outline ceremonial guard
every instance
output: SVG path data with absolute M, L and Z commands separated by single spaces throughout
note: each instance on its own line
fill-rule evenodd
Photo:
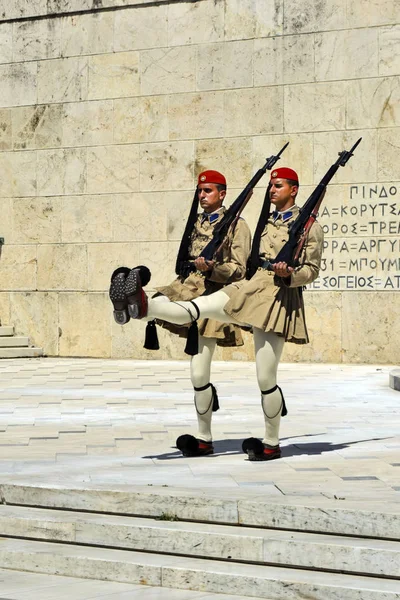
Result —
M 170 301 L 161 303 L 148 299 L 143 289 L 149 278 L 149 271 L 144 267 L 137 267 L 131 270 L 126 279 L 121 292 L 113 274 L 110 290 L 110 298 L 114 306 L 114 315 L 119 305 L 129 317 L 149 320 L 157 318 L 176 324 L 186 323 L 188 313 L 193 320 L 209 318 L 223 322 L 249 326 L 253 328 L 258 383 L 261 391 L 261 403 L 265 425 L 264 437 L 262 443 L 257 437 L 244 440 L 242 447 L 250 460 L 272 460 L 280 457 L 279 430 L 281 416 L 287 413 L 283 394 L 277 383 L 277 369 L 285 341 L 300 344 L 308 343 L 302 290 L 305 285 L 310 283 L 318 277 L 323 246 L 323 231 L 315 219 L 329 183 L 339 168 L 345 166 L 362 139 L 360 138 L 349 151 L 342 151 L 300 210 L 295 203 L 299 187 L 299 179 L 295 171 L 286 167 L 273 169 L 262 209 L 253 240 L 246 281 L 235 282 L 210 295 L 204 295 L 194 300 L 181 302 Z M 186 435 L 178 438 L 177 445 L 186 456 L 195 455 L 200 443 L 195 437 Z M 279 156 L 271 157 L 275 163 Z M 271 203 L 276 210 L 270 212 Z
M 277 255 L 289 238 L 289 229 L 299 214 L 299 209 L 295 202 L 299 187 L 299 181 L 296 171 L 283 167 L 272 171 L 267 201 L 274 205 L 275 210 L 266 216 L 266 223 L 259 222 L 253 242 L 252 260 L 257 262 L 249 267 L 255 272 L 251 279 L 234 282 L 210 295 L 203 295 L 194 301 L 184 302 L 158 302 L 152 299 L 148 303 L 142 288 L 143 283 L 140 269 L 133 269 L 129 277 L 131 285 L 127 293 L 128 303 L 139 318 L 167 320 L 172 323 L 182 324 L 187 322 L 189 313 L 192 319 L 207 318 L 233 324 L 251 326 L 253 330 L 256 360 L 257 378 L 261 393 L 261 403 L 265 424 L 265 434 L 262 442 L 256 438 L 249 438 L 243 442 L 243 449 L 251 460 L 269 460 L 279 458 L 281 454 L 279 443 L 279 430 L 281 415 L 287 413 L 282 392 L 277 383 L 277 368 L 285 341 L 304 345 L 309 341 L 306 327 L 302 288 L 318 276 L 322 252 L 323 238 L 322 230 L 318 222 L 313 224 L 305 241 L 298 266 L 294 268 L 280 262 L 272 265 L 272 270 L 266 270 L 265 265 Z M 198 455 L 200 447 L 198 439 L 187 435 L 178 437 L 177 444 L 186 456 Z M 207 454 L 213 452 L 212 442 L 203 436 L 202 448 L 208 444 Z
M 243 218 L 239 218 L 229 230 L 223 244 L 214 260 L 206 261 L 200 254 L 212 237 L 214 229 L 227 212 L 223 204 L 226 194 L 226 179 L 222 174 L 214 170 L 208 170 L 199 174 L 192 205 L 180 246 L 176 267 L 178 277 L 169 285 L 157 288 L 157 293 L 151 301 L 160 305 L 169 301 L 189 301 L 204 295 L 208 295 L 221 289 L 228 284 L 244 279 L 251 245 L 251 234 L 247 224 Z M 216 345 L 225 346 L 242 346 L 243 342 L 240 326 L 207 318 L 195 322 L 190 313 L 186 313 L 186 322 L 179 326 L 168 323 L 160 318 L 147 322 L 145 347 L 149 349 L 159 349 L 155 325 L 157 324 L 182 337 L 187 338 L 190 331 L 186 347 L 189 354 L 193 354 L 190 367 L 191 382 L 194 388 L 194 400 L 198 422 L 198 436 L 186 436 L 196 440 L 196 449 L 192 455 L 203 455 L 212 453 L 212 439 L 211 426 L 212 412 L 219 409 L 216 388 L 210 383 L 211 363 Z M 190 345 L 192 336 L 195 336 L 196 354 L 191 351 Z M 119 272 L 119 277 L 124 279 L 124 273 Z M 203 212 L 198 213 L 199 204 Z
M 208 170 L 199 174 L 195 196 L 185 229 L 190 231 L 189 235 L 184 233 L 177 261 L 178 277 L 169 285 L 156 288 L 158 293 L 153 300 L 163 301 L 166 296 L 170 301 L 191 300 L 205 294 L 208 295 L 221 289 L 229 283 L 240 281 L 245 278 L 247 261 L 250 253 L 251 235 L 247 224 L 241 217 L 235 224 L 234 228 L 230 230 L 216 260 L 207 261 L 199 255 L 212 237 L 215 226 L 220 222 L 226 211 L 223 205 L 227 189 L 225 177 L 217 171 Z M 208 319 L 203 319 L 198 322 L 198 329 L 202 344 L 207 340 L 212 340 L 212 353 L 216 344 L 222 346 L 242 346 L 243 342 L 240 328 L 235 325 L 221 323 Z M 163 326 L 182 337 L 187 337 L 188 329 L 191 319 L 187 327 L 174 327 L 168 323 L 160 321 Z M 202 212 L 197 214 L 197 206 L 200 205 Z M 193 265 L 190 273 L 187 268 L 188 264 Z

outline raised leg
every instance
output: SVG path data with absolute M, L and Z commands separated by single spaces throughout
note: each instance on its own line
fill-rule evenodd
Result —
M 149 299 L 148 304 L 148 311 L 146 320 L 151 320 L 156 318 L 180 325 L 189 323 L 198 317 L 195 308 L 192 303 L 187 301 L 171 302 L 157 302 L 156 299 Z M 230 298 L 221 290 L 207 296 L 202 296 L 194 300 L 200 312 L 199 318 L 211 318 L 226 323 L 234 323 L 238 324 L 238 322 L 224 312 L 224 307 Z

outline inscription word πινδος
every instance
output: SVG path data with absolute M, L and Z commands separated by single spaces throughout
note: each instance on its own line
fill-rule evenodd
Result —
M 400 183 L 354 184 L 346 186 L 332 186 L 326 202 L 317 219 L 324 231 L 324 249 L 319 277 L 307 287 L 311 290 L 362 291 L 395 291 L 400 289 Z

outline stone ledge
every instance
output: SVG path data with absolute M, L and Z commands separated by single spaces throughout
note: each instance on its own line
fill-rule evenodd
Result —
M 49 17 L 74 13 L 97 12 L 105 9 L 132 8 L 148 5 L 154 5 L 154 0 L 66 0 L 62 3 L 57 0 L 50 0 L 45 3 L 31 3 L 27 2 L 23 3 L 19 0 L 15 0 L 9 2 L 3 6 L 0 15 L 0 22 L 19 20 L 34 19 L 40 17 Z M 157 0 L 157 4 L 166 3 L 171 3 L 171 0 Z M 181 0 L 174 0 L 176 2 Z
M 172 514 L 181 520 L 245 526 L 274 528 L 319 533 L 347 535 L 395 540 L 400 540 L 400 509 L 396 506 L 386 506 L 384 511 L 381 506 L 367 503 L 359 504 L 322 500 L 316 506 L 306 498 L 295 499 L 291 498 L 268 500 L 259 495 L 238 493 L 232 497 L 232 490 L 225 492 L 216 490 L 212 495 L 201 493 L 193 494 L 192 490 L 183 488 L 169 489 L 153 487 L 151 491 L 144 487 L 138 486 L 122 489 L 108 489 L 104 487 L 80 487 L 13 484 L 8 484 L 0 481 L 0 503 L 44 508 L 76 510 L 128 516 L 158 517 L 163 513 Z
M 26 358 L 35 358 L 43 356 L 43 349 L 35 347 L 0 347 L 0 359 Z
M 160 555 L 130 551 L 81 546 L 60 543 L 36 542 L 25 540 L 1 538 L 0 559 L 1 568 L 113 581 L 191 590 L 213 593 L 228 593 L 232 595 L 284 599 L 302 598 L 334 600 L 398 600 L 398 582 L 390 579 L 295 569 L 271 566 L 232 563 L 221 561 L 176 556 Z
M 311 534 L 294 531 L 200 523 L 172 521 L 148 518 L 104 515 L 106 514 L 0 505 L 0 529 L 4 537 L 12 536 L 39 541 L 73 543 L 87 546 L 108 547 L 125 550 L 186 556 L 187 557 L 247 562 L 250 555 L 252 563 L 286 566 L 297 568 L 318 569 L 323 571 L 332 570 L 348 574 L 369 575 L 380 577 L 396 577 L 400 571 L 400 546 L 398 542 L 323 534 Z
M 394 370 L 389 373 L 389 385 L 393 390 L 400 391 L 400 368 Z

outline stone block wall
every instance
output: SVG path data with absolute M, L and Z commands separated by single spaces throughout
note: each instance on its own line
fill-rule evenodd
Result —
M 311 342 L 306 348 L 288 344 L 283 358 L 292 361 L 399 363 L 400 359 L 400 161 L 400 5 L 398 0 L 205 0 L 190 1 L 64 0 L 1 0 L 0 11 L 0 236 L 6 239 L 0 255 L 0 319 L 3 324 L 12 323 L 50 355 L 137 358 L 182 358 L 182 341 L 161 332 L 163 350 L 155 354 L 142 349 L 144 326 L 140 322 L 123 328 L 113 322 L 107 291 L 111 270 L 120 265 L 148 264 L 153 273 L 152 287 L 172 280 L 176 255 L 198 172 L 209 167 L 225 172 L 229 185 L 228 204 L 267 158 L 287 141 L 291 143 L 281 162 L 298 170 L 301 180 L 300 205 L 344 147 L 348 149 L 360 135 L 363 139 L 353 159 L 334 177 L 319 217 L 327 236 L 322 276 L 305 293 Z M 252 359 L 253 353 L 249 335 L 243 348 L 219 350 L 217 358 Z M 266 179 L 247 206 L 244 216 L 254 229 Z

